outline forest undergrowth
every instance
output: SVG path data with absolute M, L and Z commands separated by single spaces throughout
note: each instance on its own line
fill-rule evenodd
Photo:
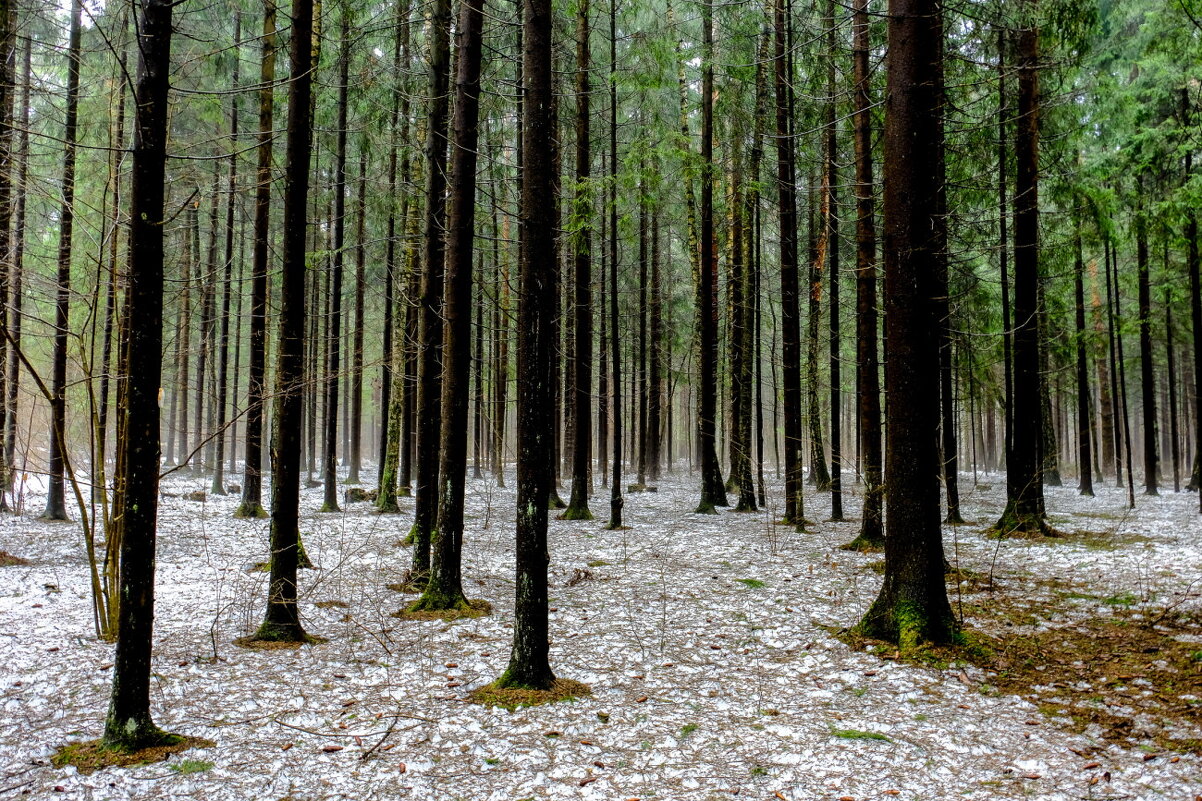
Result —
M 1191 494 L 1145 498 L 1129 513 L 1122 490 L 1100 486 L 1098 499 L 1081 498 L 1070 488 L 1047 490 L 1051 523 L 1064 537 L 999 541 L 984 530 L 1003 506 L 1002 478 L 962 476 L 965 526 L 944 527 L 951 601 L 968 634 L 966 647 L 915 658 L 872 643 L 846 644 L 831 632 L 853 625 L 878 591 L 880 556 L 840 550 L 856 534 L 859 497 L 847 492 L 844 523 L 827 522 L 830 498 L 807 492 L 808 534 L 778 525 L 779 507 L 748 514 L 695 515 L 696 477 L 665 477 L 656 492 L 627 496 L 627 531 L 609 532 L 602 522 L 551 521 L 552 662 L 559 678 L 588 685 L 570 701 L 510 710 L 474 703 L 472 695 L 504 670 L 512 637 L 513 494 L 485 480 L 469 480 L 464 579 L 468 595 L 491 603 L 491 614 L 451 621 L 413 621 L 394 617 L 414 596 L 392 590 L 408 566 L 409 552 L 396 544 L 411 521 L 412 501 L 403 498 L 401 515 L 372 515 L 369 503 L 348 503 L 341 514 L 319 514 L 320 488 L 302 493 L 302 533 L 316 568 L 300 573 L 304 627 L 328 641 L 291 650 L 253 651 L 233 645 L 261 619 L 267 575 L 252 568 L 265 557 L 266 521 L 231 519 L 237 498 L 186 499 L 207 480 L 174 474 L 163 486 L 152 710 L 165 729 L 216 743 L 140 767 L 107 768 L 88 775 L 51 764 L 55 750 L 99 735 L 113 651 L 93 636 L 84 555 L 78 527 L 24 516 L 0 519 L 0 549 L 27 561 L 0 571 L 0 797 L 274 799 L 772 798 L 799 799 L 940 798 L 1193 798 L 1202 792 L 1202 530 Z

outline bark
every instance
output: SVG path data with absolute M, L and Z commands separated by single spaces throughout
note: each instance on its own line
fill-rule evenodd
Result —
M 698 438 L 701 460 L 701 497 L 696 512 L 710 514 L 716 513 L 715 507 L 728 505 L 720 470 L 716 447 L 718 332 L 717 249 L 714 228 L 713 178 L 714 168 L 713 147 L 714 73 L 713 8 L 707 4 L 703 8 L 702 125 L 701 160 L 700 245 L 701 277 L 696 309 L 701 320 L 699 368 Z
M 800 330 L 795 155 L 792 134 L 793 89 L 786 56 L 791 44 L 786 23 L 786 0 L 776 0 L 774 11 L 775 79 L 777 171 L 780 241 L 780 298 L 781 377 L 783 384 L 783 438 L 785 481 L 785 523 L 804 528 L 803 478 L 802 403 L 800 369 Z
M 367 152 L 365 148 L 360 153 L 359 168 L 357 222 L 355 253 L 355 303 L 352 339 L 352 359 L 350 380 L 349 429 L 349 462 L 347 484 L 356 484 L 360 482 L 362 436 L 363 369 L 364 353 L 364 325 L 366 282 L 366 227 L 367 205 L 366 197 L 367 185 Z
M 1001 533 L 1045 533 L 1042 458 L 1040 350 L 1038 295 L 1038 144 L 1039 138 L 1038 31 L 1030 25 L 1017 32 L 1018 107 L 1014 149 L 1017 168 L 1014 199 L 1014 316 L 1012 440 L 1008 462 L 1008 502 L 995 528 Z M 1033 9 L 1035 0 L 1025 0 Z
M 546 298 L 557 292 L 555 252 L 552 229 L 553 206 L 552 141 L 555 132 L 552 113 L 551 0 L 524 0 L 524 43 L 523 176 L 521 214 L 523 236 L 518 334 L 518 372 L 522 376 L 518 391 L 518 437 L 515 611 L 514 639 L 509 665 L 496 683 L 500 687 L 549 690 L 556 679 L 549 663 L 547 566 L 549 561 L 547 541 L 548 494 L 553 480 L 553 400 L 552 367 L 554 344 L 552 323 Z
M 831 520 L 843 520 L 841 470 L 842 454 L 840 350 L 839 239 L 836 189 L 838 185 L 836 125 L 836 14 L 834 0 L 827 0 L 827 88 L 828 96 L 825 108 L 827 188 L 828 199 L 825 226 L 828 239 L 828 254 L 830 282 L 829 316 L 831 449 L 830 487 L 832 498 Z
M 67 352 L 69 332 L 69 307 L 71 292 L 71 267 L 79 97 L 82 0 L 72 0 L 67 61 L 66 115 L 63 137 L 64 144 L 57 270 L 56 303 L 50 409 L 50 438 L 47 503 L 41 518 L 49 520 L 66 520 L 64 470 L 66 439 Z
M 429 44 L 429 93 L 427 101 L 426 182 L 423 240 L 424 248 L 419 301 L 416 425 L 416 502 L 411 537 L 414 546 L 411 571 L 414 579 L 420 582 L 430 569 L 430 541 L 437 524 L 439 485 L 438 439 L 441 428 L 442 325 L 441 308 L 444 274 L 444 240 L 447 149 L 447 122 L 449 110 L 450 30 L 451 0 L 435 0 L 432 10 Z
M 276 0 L 265 0 L 263 13 L 262 54 L 260 66 L 259 113 L 252 263 L 251 307 L 248 361 L 248 395 L 246 419 L 245 456 L 242 499 L 235 517 L 265 517 L 266 513 L 262 506 L 262 444 L 264 411 L 266 400 L 265 367 L 266 363 L 268 278 L 270 264 L 269 243 L 272 171 L 272 149 L 276 47 Z
M 216 495 L 226 495 L 224 470 L 225 454 L 225 435 L 228 395 L 231 303 L 233 289 L 233 269 L 235 253 L 235 203 L 237 195 L 239 132 L 239 97 L 238 93 L 241 38 L 241 14 L 236 12 L 233 55 L 234 65 L 231 78 L 235 93 L 231 95 L 230 124 L 230 159 L 227 188 L 227 200 L 225 226 L 225 247 L 222 313 L 219 338 L 217 345 L 219 362 L 218 367 L 216 407 L 216 425 L 213 431 L 215 452 L 210 493 Z
M 572 483 L 568 506 L 563 515 L 564 519 L 589 520 L 594 518 L 588 506 L 592 442 L 591 416 L 593 339 L 592 276 L 592 261 L 593 189 L 591 181 L 590 118 L 590 91 L 589 0 L 580 0 L 577 13 L 576 128 L 576 193 L 572 243 L 574 259 L 574 331 L 573 410 L 575 417 L 572 440 Z
M 339 390 L 341 363 L 342 315 L 342 290 L 344 271 L 347 125 L 350 48 L 350 12 L 344 3 L 340 23 L 339 72 L 336 145 L 334 177 L 333 244 L 332 270 L 330 274 L 329 313 L 326 319 L 327 356 L 325 361 L 326 375 L 325 384 L 323 468 L 323 502 L 320 512 L 339 512 L 337 467 Z
M 464 519 L 464 493 L 467 463 L 468 388 L 470 380 L 473 246 L 483 14 L 483 0 L 463 0 L 457 28 L 459 34 L 452 153 L 450 169 L 450 201 L 447 219 L 447 240 L 442 312 L 444 318 L 440 466 L 438 520 L 431 547 L 432 557 L 428 584 L 413 609 L 429 610 L 462 609 L 468 605 L 461 584 L 461 553 Z
M 864 491 L 862 518 L 858 537 L 849 545 L 858 549 L 878 549 L 884 546 L 880 386 L 878 352 L 876 240 L 874 209 L 871 113 L 872 105 L 869 65 L 870 39 L 868 0 L 855 0 L 853 21 L 855 106 L 853 119 L 856 172 L 855 185 L 857 224 L 856 228 L 857 352 L 857 413 Z
M 617 110 L 616 3 L 611 2 L 609 20 L 610 67 L 609 152 L 610 183 L 608 239 L 609 293 L 609 332 L 611 339 L 612 378 L 613 454 L 611 481 L 610 516 L 607 526 L 611 531 L 623 529 L 623 509 L 624 501 L 621 489 L 622 473 L 622 405 L 621 346 L 619 334 L 618 291 L 618 224 L 617 201 L 618 154 L 617 139 Z
M 305 296 L 307 209 L 312 128 L 311 111 L 313 52 L 313 0 L 292 0 L 292 40 L 284 182 L 282 271 L 280 283 L 279 328 L 273 401 L 271 459 L 272 474 L 269 596 L 265 618 L 254 637 L 269 641 L 304 641 L 309 639 L 301 626 L 297 605 L 297 569 L 301 543 L 298 529 L 301 450 L 301 403 L 306 381 L 302 357 L 306 324 L 306 300 Z
M 19 354 L 22 328 L 26 204 L 27 192 L 17 192 L 10 275 L 12 304 L 9 334 L 11 340 L 7 367 L 6 396 L 3 400 L 6 406 L 6 420 L 2 460 L 0 467 L 0 497 L 12 489 L 15 470 L 17 419 L 20 372 Z M 27 186 L 29 154 L 29 100 L 32 72 L 32 37 L 26 37 L 22 60 L 22 87 L 20 100 L 18 160 L 16 184 L 20 187 Z M 10 22 L 10 31 L 14 27 Z
M 1076 338 L 1077 421 L 1078 425 L 1078 447 L 1079 491 L 1081 495 L 1093 496 L 1093 478 L 1091 445 L 1092 423 L 1090 411 L 1090 392 L 1085 338 L 1086 334 L 1084 288 L 1084 263 L 1079 226 L 1074 237 L 1075 254 L 1074 273 Z
M 932 167 L 942 156 L 937 152 L 942 141 L 940 41 L 942 26 L 941 10 L 935 0 L 889 0 L 886 125 L 884 142 L 885 300 L 887 342 L 886 389 L 891 402 L 886 420 L 888 449 L 885 463 L 886 504 L 885 575 L 881 591 L 859 627 L 862 632 L 911 648 L 923 642 L 946 643 L 954 638 L 956 626 L 946 594 L 940 518 L 938 443 L 933 435 L 939 421 L 939 407 L 929 401 L 938 388 L 939 355 L 937 342 L 939 277 L 933 263 L 940 244 L 937 229 L 939 183 Z
M 107 747 L 128 751 L 176 740 L 154 726 L 149 707 L 154 591 L 154 573 L 160 456 L 158 395 L 162 361 L 164 200 L 172 3 L 167 0 L 144 0 L 139 31 L 139 65 L 135 90 L 136 119 L 131 183 L 128 287 L 126 295 L 127 335 L 123 360 L 131 374 L 119 412 L 118 446 L 124 453 L 117 479 L 121 504 L 116 511 L 122 524 L 120 605 L 111 696 L 102 739 Z
M 1138 323 L 1140 350 L 1142 407 L 1144 444 L 1145 495 L 1158 495 L 1158 453 L 1154 366 L 1151 336 L 1151 293 L 1149 275 L 1149 261 L 1146 222 L 1141 198 L 1136 214 L 1135 228 L 1136 232 L 1138 291 Z M 1142 193 L 1142 180 L 1136 190 Z

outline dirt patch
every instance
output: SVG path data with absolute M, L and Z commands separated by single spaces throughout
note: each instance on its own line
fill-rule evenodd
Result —
M 533 706 L 591 696 L 591 689 L 586 685 L 577 681 L 565 679 L 556 679 L 551 689 L 546 691 L 511 688 L 498 688 L 493 684 L 489 684 L 472 691 L 469 695 L 470 700 L 481 705 L 502 707 L 511 710 L 521 707 Z
M 1036 704 L 1043 713 L 1079 733 L 1085 733 L 1129 747 L 1151 741 L 1157 748 L 1202 754 L 1202 646 L 1188 641 L 1199 634 L 1198 622 L 1185 619 L 1163 620 L 1154 625 L 1131 610 L 1116 607 L 1111 614 L 1079 620 L 1059 627 L 1013 627 L 1002 633 L 981 633 L 985 656 L 971 660 L 987 671 L 989 688 L 1019 694 Z M 990 617 L 988 608 L 973 609 L 976 617 Z
M 4 550 L 0 550 L 0 567 L 17 566 L 21 566 L 30 565 L 32 562 L 12 554 Z
M 100 740 L 95 740 L 64 745 L 51 758 L 51 763 L 56 767 L 74 766 L 80 774 L 88 775 L 106 767 L 132 767 L 166 761 L 171 755 L 195 748 L 213 748 L 217 744 L 204 738 L 168 735 L 169 741 L 159 745 L 132 751 L 126 751 L 105 747 Z
M 416 610 L 404 609 L 392 614 L 392 616 L 403 620 L 422 621 L 452 621 L 462 619 L 483 617 L 492 613 L 492 604 L 482 599 L 473 599 L 468 601 L 467 608 L 444 610 Z
M 323 600 L 315 603 L 315 607 L 323 609 L 330 608 L 349 608 L 350 604 L 340 600 Z

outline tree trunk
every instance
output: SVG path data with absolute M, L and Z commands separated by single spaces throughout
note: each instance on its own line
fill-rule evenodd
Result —
M 66 520 L 64 472 L 66 441 L 67 354 L 69 333 L 69 308 L 71 292 L 71 267 L 79 97 L 82 0 L 72 0 L 68 49 L 66 115 L 63 137 L 64 145 L 57 271 L 56 308 L 51 391 L 49 467 L 47 504 L 41 518 L 48 520 Z
M 154 574 L 160 459 L 158 394 L 161 374 L 164 271 L 164 203 L 172 1 L 144 0 L 139 28 L 139 64 L 135 92 L 136 121 L 131 186 L 128 285 L 126 296 L 126 336 L 124 360 L 133 379 L 127 382 L 118 422 L 118 447 L 124 451 L 118 476 L 120 506 L 117 510 L 123 532 L 120 555 L 121 597 L 110 702 L 102 737 L 106 747 L 129 751 L 178 740 L 155 727 L 149 709 L 154 591 Z
M 572 482 L 569 503 L 562 517 L 572 520 L 592 520 L 593 516 L 588 505 L 592 443 L 591 434 L 592 363 L 593 353 L 592 262 L 593 189 L 591 179 L 590 120 L 590 55 L 589 0 L 580 0 L 577 13 L 576 128 L 576 192 L 572 243 L 574 258 L 574 365 L 573 408 L 575 419 L 572 441 Z
M 432 557 L 429 580 L 421 597 L 410 609 L 417 610 L 459 610 L 468 606 L 461 584 L 461 551 L 464 521 L 464 498 L 467 458 L 468 394 L 471 362 L 472 271 L 483 14 L 483 0 L 463 0 L 457 27 L 460 36 L 455 95 L 445 273 L 442 307 L 444 349 L 441 406 L 441 432 L 438 519 L 431 546 Z
M 245 460 L 241 503 L 234 516 L 249 518 L 265 517 L 266 513 L 262 506 L 262 443 L 264 410 L 267 397 L 265 378 L 267 339 L 267 305 L 268 295 L 270 210 L 271 204 L 273 122 L 276 49 L 276 0 L 265 0 L 264 7 L 259 98 L 259 117 L 252 266 L 250 337 L 248 359 L 248 397 L 246 419 Z
M 427 101 L 426 180 L 426 203 L 423 236 L 424 249 L 420 288 L 419 311 L 416 428 L 417 451 L 416 468 L 416 500 L 411 538 L 413 542 L 412 577 L 419 587 L 430 569 L 430 542 L 437 524 L 439 485 L 439 433 L 441 429 L 441 391 L 443 332 L 441 309 L 444 275 L 444 230 L 446 211 L 447 122 L 449 110 L 449 85 L 450 62 L 449 35 L 451 19 L 451 0 L 435 0 L 431 13 L 429 41 L 429 93 Z
M 611 481 L 610 516 L 607 526 L 611 531 L 623 529 L 622 460 L 622 427 L 621 341 L 619 336 L 618 289 L 618 224 L 617 201 L 618 155 L 617 140 L 617 110 L 616 3 L 611 1 L 609 20 L 610 67 L 609 152 L 610 179 L 608 241 L 609 290 L 609 331 L 611 339 L 612 378 L 613 454 Z
M 940 514 L 938 442 L 934 436 L 939 420 L 939 408 L 930 401 L 939 388 L 938 328 L 940 323 L 937 299 L 940 291 L 936 251 L 941 245 L 936 218 L 940 210 L 938 175 L 931 167 L 941 161 L 942 125 L 942 13 L 935 0 L 890 0 L 888 21 L 889 41 L 884 149 L 885 301 L 887 342 L 886 389 L 889 398 L 885 484 L 889 489 L 886 501 L 885 576 L 881 591 L 859 627 L 864 633 L 912 648 L 923 642 L 948 643 L 954 638 L 956 624 L 946 595 Z
M 877 290 L 872 147 L 872 122 L 871 75 L 869 70 L 870 32 L 867 0 L 855 0 L 853 29 L 855 104 L 853 115 L 856 172 L 855 183 L 857 224 L 856 228 L 857 350 L 857 410 L 864 492 L 861 526 L 858 535 L 848 546 L 858 550 L 878 550 L 884 547 L 880 386 L 878 352 Z
M 1147 225 L 1142 200 L 1143 182 L 1139 181 L 1136 186 L 1141 198 L 1137 207 L 1135 225 L 1136 233 L 1138 289 L 1138 322 L 1140 349 L 1144 456 L 1145 495 L 1158 495 L 1158 454 L 1154 367 L 1151 337 L 1151 293 L 1149 275 L 1149 259 L 1147 237 Z
M 1074 237 L 1075 254 L 1074 277 L 1076 328 L 1076 363 L 1079 484 L 1079 494 L 1090 496 L 1094 494 L 1091 444 L 1092 424 L 1090 409 L 1090 392 L 1085 337 L 1084 263 L 1079 222 Z
M 9 324 L 10 348 L 7 367 L 6 424 L 4 432 L 4 447 L 0 469 L 0 497 L 12 489 L 15 472 L 16 442 L 20 370 L 19 354 L 23 317 L 23 292 L 26 208 L 27 192 L 21 190 L 17 194 L 10 277 L 12 292 L 11 320 Z M 18 161 L 16 184 L 19 188 L 27 186 L 29 154 L 29 100 L 32 72 L 32 37 L 25 37 L 22 72 L 22 87 L 20 101 Z M 14 28 L 10 22 L 10 31 Z
M 556 267 L 552 225 L 553 209 L 552 139 L 555 133 L 552 111 L 552 12 L 550 0 L 524 0 L 524 84 L 522 186 L 521 216 L 523 236 L 518 334 L 518 371 L 523 377 L 518 390 L 518 444 L 515 609 L 514 639 L 509 665 L 496 683 L 501 688 L 549 690 L 556 680 L 549 663 L 547 566 L 549 561 L 547 538 L 548 495 L 553 481 L 553 406 L 552 364 L 555 346 L 547 298 L 556 294 Z
M 367 205 L 366 195 L 367 187 L 367 154 L 365 143 L 360 153 L 359 168 L 356 244 L 355 301 L 354 322 L 352 336 L 352 358 L 350 382 L 349 427 L 350 444 L 347 484 L 360 484 L 362 428 L 364 324 L 366 284 L 366 227 Z
M 824 222 L 828 240 L 829 280 L 829 345 L 831 441 L 830 484 L 832 505 L 831 520 L 843 521 L 841 472 L 842 452 L 840 352 L 839 239 L 836 189 L 838 185 L 836 125 L 836 10 L 834 0 L 827 0 L 827 99 L 825 108 L 827 189 L 828 203 Z
M 311 146 L 311 106 L 313 66 L 313 0 L 293 0 L 291 35 L 291 70 L 288 107 L 283 220 L 283 243 L 275 390 L 272 420 L 273 437 L 271 447 L 272 485 L 270 536 L 271 555 L 268 605 L 265 618 L 254 637 L 262 641 L 306 641 L 310 639 L 301 626 L 297 605 L 297 570 L 300 548 L 299 507 L 301 440 L 301 404 L 306 378 L 302 359 L 306 325 L 306 300 L 305 296 L 307 211 Z
M 996 526 L 999 533 L 1043 534 L 1049 531 L 1044 517 L 1041 395 L 1038 289 L 1038 227 L 1039 53 L 1037 28 L 1031 23 L 1017 33 L 1018 108 L 1015 141 L 1016 175 L 1014 201 L 1014 350 L 1012 432 L 1011 452 L 1008 458 L 1008 499 L 1006 508 Z M 1024 0 L 1033 11 L 1036 0 Z
M 715 237 L 713 192 L 714 174 L 713 142 L 714 74 L 713 7 L 705 4 L 703 11 L 702 120 L 701 162 L 702 166 L 700 224 L 700 247 L 701 277 L 697 305 L 700 324 L 698 435 L 701 460 L 701 497 L 696 512 L 708 514 L 716 513 L 716 507 L 728 505 L 716 449 L 718 331 L 717 262 L 717 245 Z
M 781 314 L 780 328 L 784 418 L 785 522 L 804 529 L 802 410 L 800 367 L 800 329 L 795 154 L 792 132 L 793 88 L 786 55 L 792 45 L 786 22 L 786 0 L 775 0 L 775 91 L 776 113 L 777 181 L 779 200 Z

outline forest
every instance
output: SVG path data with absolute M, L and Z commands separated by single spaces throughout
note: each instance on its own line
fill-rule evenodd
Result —
M 1202 288 L 1197 211 L 1202 195 L 1202 2 L 1195 0 L 101 0 L 0 1 L 0 799 L 697 799 L 1202 799 Z

